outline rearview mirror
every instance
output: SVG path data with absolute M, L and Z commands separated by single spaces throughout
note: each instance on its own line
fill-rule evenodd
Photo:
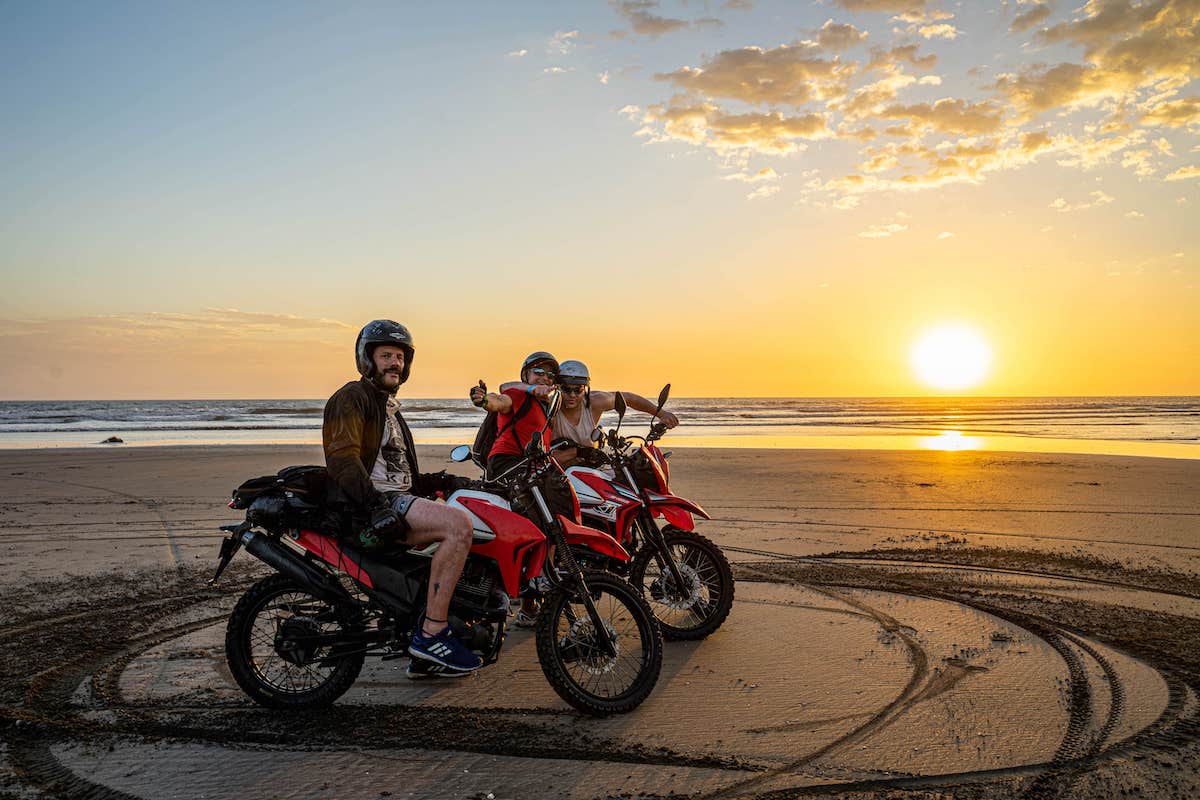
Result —
M 603 439 L 604 435 L 603 429 L 598 426 L 593 429 L 590 435 L 591 441 L 595 443 L 599 443 Z
M 559 390 L 555 389 L 551 394 L 548 401 L 547 420 L 551 419 L 556 413 L 559 408 L 561 401 L 561 393 Z
M 464 462 L 470 459 L 471 455 L 471 447 L 465 444 L 453 448 L 450 454 L 450 459 L 455 462 Z
M 665 404 L 669 396 L 671 386 L 668 382 L 662 389 L 658 397 L 658 406 L 660 410 Z
M 615 393 L 614 402 L 614 406 L 619 418 L 623 418 L 627 410 L 627 405 L 622 393 L 618 391 Z

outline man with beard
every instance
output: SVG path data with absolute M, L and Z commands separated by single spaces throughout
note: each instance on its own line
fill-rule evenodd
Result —
M 448 622 L 449 599 L 460 576 L 472 542 L 472 524 L 466 512 L 425 499 L 440 490 L 453 490 L 456 479 L 448 475 L 419 473 L 414 442 L 394 393 L 408 379 L 415 351 L 411 335 L 405 326 L 390 320 L 374 320 L 360 331 L 354 352 L 360 379 L 346 384 L 329 399 L 324 410 L 323 442 L 328 472 L 342 498 L 362 517 L 369 517 L 371 523 L 360 533 L 358 544 L 366 550 L 399 543 L 419 548 L 438 543 L 432 559 L 426 609 L 419 619 L 408 648 L 410 677 L 464 674 L 478 668 L 483 662 L 454 636 Z

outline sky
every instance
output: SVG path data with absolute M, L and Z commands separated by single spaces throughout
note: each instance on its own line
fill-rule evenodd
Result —
M 0 3 L 0 399 L 323 398 L 353 376 L 354 335 L 371 318 L 394 318 L 413 330 L 417 351 L 407 396 L 462 397 L 473 383 L 513 380 L 524 355 L 539 348 L 589 364 L 596 387 L 652 394 L 669 381 L 675 396 L 908 396 L 941 393 L 912 371 L 911 350 L 925 331 L 943 324 L 968 325 L 991 349 L 987 375 L 964 395 L 1200 395 L 1200 5 L 1194 0 L 1026 0 L 986 3 L 903 0 L 594 2 L 564 3 Z

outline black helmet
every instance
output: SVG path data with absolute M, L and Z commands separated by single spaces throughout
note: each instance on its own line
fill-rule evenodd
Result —
M 588 369 L 583 362 L 576 360 L 567 360 L 562 362 L 557 371 L 557 383 L 564 385 L 573 385 L 590 386 L 590 377 Z
M 390 345 L 399 347 L 405 352 L 405 364 L 400 376 L 400 384 L 405 383 L 409 376 L 415 352 L 412 336 L 405 326 L 391 320 L 381 319 L 370 322 L 361 329 L 355 345 L 356 365 L 359 373 L 369 379 L 373 377 L 374 369 L 372 358 L 375 347 L 382 345 Z
M 548 362 L 552 365 L 551 370 L 557 374 L 559 366 L 557 360 L 552 354 L 544 351 L 535 351 L 525 358 L 520 370 L 520 377 L 524 380 L 526 370 L 530 367 L 540 362 Z

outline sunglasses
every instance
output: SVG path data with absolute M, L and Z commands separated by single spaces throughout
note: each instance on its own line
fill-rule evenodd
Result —
M 554 373 L 544 368 L 540 367 L 534 367 L 530 369 L 532 373 L 539 376 L 544 376 L 549 375 L 553 378 Z
M 584 393 L 586 387 L 580 386 L 564 386 L 560 388 L 564 394 L 573 395 L 579 395 Z

